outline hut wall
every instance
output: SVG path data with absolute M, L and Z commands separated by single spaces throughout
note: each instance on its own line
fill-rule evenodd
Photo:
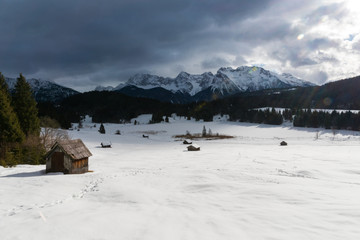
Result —
M 88 158 L 82 158 L 84 159 L 76 160 L 75 160 L 72 162 L 71 169 L 70 173 L 75 174 L 85 173 L 88 172 Z
M 65 155 L 64 158 L 64 173 L 71 173 L 72 166 L 72 162 L 71 158 L 67 155 Z

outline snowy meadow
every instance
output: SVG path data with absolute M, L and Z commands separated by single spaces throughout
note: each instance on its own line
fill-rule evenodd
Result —
M 183 118 L 170 118 L 170 123 L 146 124 L 150 116 L 142 116 L 136 120 L 141 125 L 127 124 L 104 124 L 107 134 L 98 134 L 99 123 L 96 127 L 88 121 L 80 131 L 69 131 L 70 137 L 82 139 L 93 155 L 89 160 L 90 173 L 75 175 L 64 175 L 60 173 L 45 174 L 45 166 L 20 165 L 13 168 L 0 168 L 0 239 L 124 239 L 166 240 L 173 239 L 215 240 L 224 239 L 360 239 L 360 137 L 359 132 L 303 128 L 295 128 L 285 124 L 277 126 L 229 122 L 219 119 L 213 122 L 188 121 Z M 187 133 L 201 133 L 203 126 L 215 133 L 230 135 L 235 138 L 218 140 L 195 140 L 202 149 L 197 152 L 188 152 L 184 143 L 172 136 Z M 100 142 L 112 142 L 112 148 L 100 148 Z M 284 139 L 289 146 L 279 146 Z M 114 134 L 119 129 L 121 135 Z M 142 138 L 143 133 L 150 138 Z

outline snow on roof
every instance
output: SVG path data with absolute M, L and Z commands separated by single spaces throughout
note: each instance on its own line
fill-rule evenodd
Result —
M 196 144 L 192 144 L 188 147 L 200 148 L 200 146 Z

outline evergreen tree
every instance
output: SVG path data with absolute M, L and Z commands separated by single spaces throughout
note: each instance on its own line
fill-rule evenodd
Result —
M 40 130 L 40 122 L 38 117 L 38 113 L 37 104 L 32 94 L 31 87 L 26 81 L 25 77 L 21 73 L 20 76 L 17 80 L 15 87 L 15 92 L 13 98 L 13 106 L 19 120 L 20 126 L 25 135 L 28 136 L 30 135 L 39 136 Z
M 105 134 L 105 129 L 103 124 L 101 122 L 101 124 L 98 131 L 100 132 L 98 133 Z
M 19 143 L 23 141 L 25 136 L 21 130 L 17 117 L 10 103 L 10 97 L 8 93 L 8 88 L 4 78 L 0 72 L 0 165 L 7 166 L 12 166 L 16 165 L 18 156 L 17 152 L 13 152 L 14 148 L 18 148 Z
M 22 142 L 24 139 L 24 135 L 21 130 L 19 122 L 17 117 L 11 105 L 9 97 L 7 90 L 8 89 L 4 78 L 0 72 L 0 144 L 15 142 Z
M 207 133 L 205 126 L 203 126 L 202 135 L 202 137 L 206 137 Z
M 5 78 L 0 71 L 0 90 L 3 90 L 2 94 L 6 94 L 6 95 L 10 96 L 9 93 L 8 85 L 7 84 L 5 80 Z

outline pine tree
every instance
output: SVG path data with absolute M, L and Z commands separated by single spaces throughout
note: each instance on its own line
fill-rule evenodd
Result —
M 10 96 L 8 93 L 8 88 L 4 78 L 0 72 L 0 165 L 7 166 L 13 166 L 17 163 L 16 159 L 18 156 L 18 154 L 14 154 L 13 149 L 19 145 L 23 141 L 25 136 L 21 130 L 19 122 L 17 117 L 11 105 Z
M 105 129 L 103 124 L 101 122 L 101 124 L 98 131 L 100 132 L 98 133 L 105 134 Z
M 2 93 L 7 95 L 10 96 L 9 93 L 8 85 L 7 84 L 5 80 L 5 77 L 3 76 L 1 72 L 0 73 L 0 90 L 4 90 L 3 91 Z
M 202 137 L 206 137 L 207 133 L 205 126 L 203 126 L 202 135 Z
M 4 78 L 0 72 L 0 144 L 16 142 L 22 142 L 24 139 L 24 135 L 22 131 L 17 117 L 11 105 L 9 97 L 7 90 L 8 89 Z
M 20 76 L 17 80 L 15 87 L 15 92 L 13 98 L 13 106 L 19 120 L 20 126 L 25 135 L 28 136 L 30 135 L 39 136 L 40 130 L 40 122 L 38 117 L 38 113 L 37 104 L 32 94 L 31 87 L 26 81 L 25 77 L 21 73 Z

